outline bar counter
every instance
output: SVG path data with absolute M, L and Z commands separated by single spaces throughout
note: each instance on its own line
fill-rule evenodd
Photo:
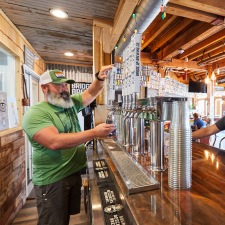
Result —
M 164 172 L 149 172 L 160 184 L 160 189 L 140 193 L 136 194 L 126 195 L 125 186 L 116 168 L 108 154 L 103 150 L 105 157 L 119 187 L 125 199 L 127 205 L 136 223 L 141 225 L 150 224 L 214 224 L 225 224 L 225 151 L 220 149 L 209 146 L 204 144 L 193 142 L 192 153 L 192 188 L 185 190 L 175 190 L 168 187 L 168 169 Z M 146 169 L 150 165 L 149 155 L 144 156 L 139 156 L 134 158 Z M 131 152 L 132 148 L 128 148 L 127 151 Z

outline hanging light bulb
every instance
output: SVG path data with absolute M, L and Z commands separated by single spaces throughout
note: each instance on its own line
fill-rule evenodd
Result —
M 160 8 L 161 13 L 163 10 L 163 3 Z
M 143 40 L 145 40 L 145 32 L 143 35 Z
M 126 40 L 125 36 L 123 39 L 124 43 Z
M 163 21 L 165 17 L 164 16 L 164 12 L 162 15 L 162 16 Z
M 166 18 L 166 12 L 164 10 L 164 18 Z
M 115 49 L 117 49 L 117 46 L 115 46 Z
M 205 80 L 206 85 L 209 81 L 209 77 L 207 76 Z
M 135 30 L 135 33 L 137 33 L 137 27 Z
M 134 17 L 136 16 L 134 12 L 132 15 L 133 18 L 136 18 Z
M 121 60 L 121 57 L 118 58 Z
M 141 42 L 143 45 L 144 41 L 143 38 Z
M 217 79 L 215 77 L 215 74 L 213 70 L 211 79 L 213 80 Z
M 219 76 L 220 72 L 219 67 L 218 65 L 217 73 Z

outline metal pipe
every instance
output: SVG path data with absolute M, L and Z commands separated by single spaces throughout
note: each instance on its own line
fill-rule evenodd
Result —
M 162 3 L 162 1 L 156 0 L 142 0 L 139 5 L 137 5 L 134 11 L 135 13 L 135 19 L 132 17 L 130 18 L 124 31 L 120 37 L 119 41 L 117 42 L 117 46 L 121 45 L 120 46 L 120 47 L 116 49 L 116 55 L 117 55 L 121 56 L 123 51 L 129 43 L 131 40 L 131 36 L 134 32 L 134 31 L 137 27 L 137 33 L 142 34 L 156 17 L 160 12 L 160 8 Z M 163 3 L 165 5 L 167 4 L 169 0 L 164 0 Z M 124 36 L 126 39 L 125 43 L 123 40 Z
M 165 170 L 164 161 L 164 121 L 157 121 L 151 120 L 150 123 L 150 127 L 151 133 L 150 131 L 151 139 L 151 149 L 150 153 L 151 165 L 151 170 L 154 171 L 163 171 Z

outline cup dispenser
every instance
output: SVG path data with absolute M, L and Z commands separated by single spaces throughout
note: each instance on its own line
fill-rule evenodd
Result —
M 167 121 L 171 121 L 172 119 L 172 110 L 170 110 L 174 101 L 180 102 L 183 101 L 187 101 L 187 98 L 173 97 L 152 97 L 154 98 L 150 100 L 153 102 L 151 109 L 153 114 L 151 121 L 150 119 L 150 158 L 151 162 L 150 163 L 150 167 L 152 171 L 164 171 L 167 169 L 164 164 L 164 122 Z

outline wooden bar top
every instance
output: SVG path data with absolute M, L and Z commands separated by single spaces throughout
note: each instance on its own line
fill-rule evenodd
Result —
M 168 187 L 168 169 L 164 172 L 149 172 L 153 177 L 159 181 L 161 185 L 159 189 L 151 191 L 134 194 L 128 196 L 124 195 L 126 201 L 137 223 L 141 225 L 154 224 L 160 225 L 163 224 L 167 225 L 174 224 L 210 224 L 214 225 L 219 224 L 225 224 L 225 151 L 220 149 L 209 146 L 199 143 L 193 142 L 192 153 L 192 188 L 185 190 L 175 190 Z M 110 157 L 106 155 L 109 164 L 120 187 L 121 191 L 125 194 L 125 187 Z M 148 154 L 145 156 L 139 156 L 134 158 L 146 169 L 150 166 Z M 128 152 L 133 151 L 129 147 Z

